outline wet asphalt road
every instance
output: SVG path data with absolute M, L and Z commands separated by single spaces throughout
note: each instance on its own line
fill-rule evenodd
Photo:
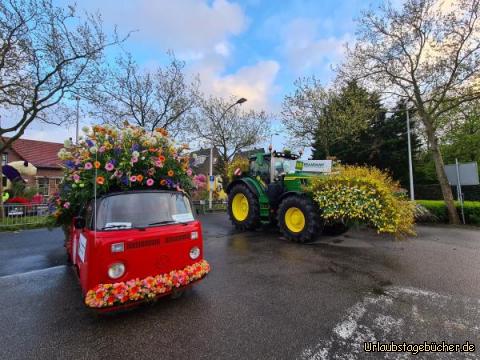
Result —
M 430 342 L 473 343 L 480 347 L 480 231 L 476 229 L 461 229 L 442 227 L 418 227 L 418 238 L 400 241 L 385 238 L 365 230 L 353 230 L 339 237 L 324 237 L 309 245 L 299 245 L 287 242 L 273 230 L 244 233 L 234 233 L 224 214 L 203 216 L 206 257 L 212 265 L 212 273 L 180 300 L 165 300 L 114 316 L 98 317 L 84 308 L 75 276 L 63 263 L 62 235 L 59 231 L 31 230 L 16 234 L 0 233 L 0 359 L 93 359 L 97 358 L 146 359 L 315 359 L 414 358 L 408 354 L 372 354 L 363 352 L 363 341 Z M 480 348 L 475 353 L 416 355 L 415 358 L 480 358 Z

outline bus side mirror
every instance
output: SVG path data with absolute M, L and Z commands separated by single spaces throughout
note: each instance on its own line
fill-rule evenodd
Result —
M 77 229 L 81 229 L 85 228 L 86 224 L 86 221 L 84 217 L 79 217 L 81 216 L 74 218 L 74 227 Z

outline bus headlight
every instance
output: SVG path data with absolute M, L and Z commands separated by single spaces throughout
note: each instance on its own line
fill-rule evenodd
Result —
M 200 250 L 199 248 L 195 246 L 190 249 L 189 255 L 192 260 L 193 260 L 197 259 L 200 255 Z
M 108 276 L 113 279 L 117 279 L 123 276 L 125 272 L 125 265 L 122 263 L 115 263 L 111 265 L 108 270 Z

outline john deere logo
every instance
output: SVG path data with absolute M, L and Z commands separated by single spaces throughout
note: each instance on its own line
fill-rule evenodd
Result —
M 301 161 L 297 161 L 295 166 L 295 170 L 296 170 L 300 171 L 303 170 L 304 163 Z

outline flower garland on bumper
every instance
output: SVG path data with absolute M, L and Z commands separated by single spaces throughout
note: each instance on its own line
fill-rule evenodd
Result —
M 140 127 L 126 124 L 119 128 L 107 125 L 97 125 L 83 128 L 84 136 L 80 138 L 78 144 L 74 144 L 69 140 L 65 141 L 64 147 L 58 154 L 64 165 L 64 173 L 59 193 L 51 199 L 51 206 L 56 209 L 54 216 L 54 220 L 57 225 L 71 225 L 72 219 L 84 204 L 93 197 L 95 186 L 98 195 L 108 192 L 147 188 L 145 189 L 160 188 L 189 192 L 193 187 L 192 171 L 189 167 L 189 156 L 183 152 L 188 149 L 188 145 L 176 146 L 175 142 L 169 138 L 166 130 L 160 128 L 150 132 Z
M 210 266 L 206 260 L 203 260 L 186 267 L 182 270 L 174 270 L 167 274 L 147 277 L 143 279 L 133 279 L 128 281 L 111 284 L 99 284 L 94 289 L 89 290 L 85 298 L 85 304 L 92 308 L 101 308 L 119 305 L 122 305 L 128 302 L 153 299 L 157 296 L 171 291 L 172 289 L 187 285 L 206 276 L 210 270 Z

